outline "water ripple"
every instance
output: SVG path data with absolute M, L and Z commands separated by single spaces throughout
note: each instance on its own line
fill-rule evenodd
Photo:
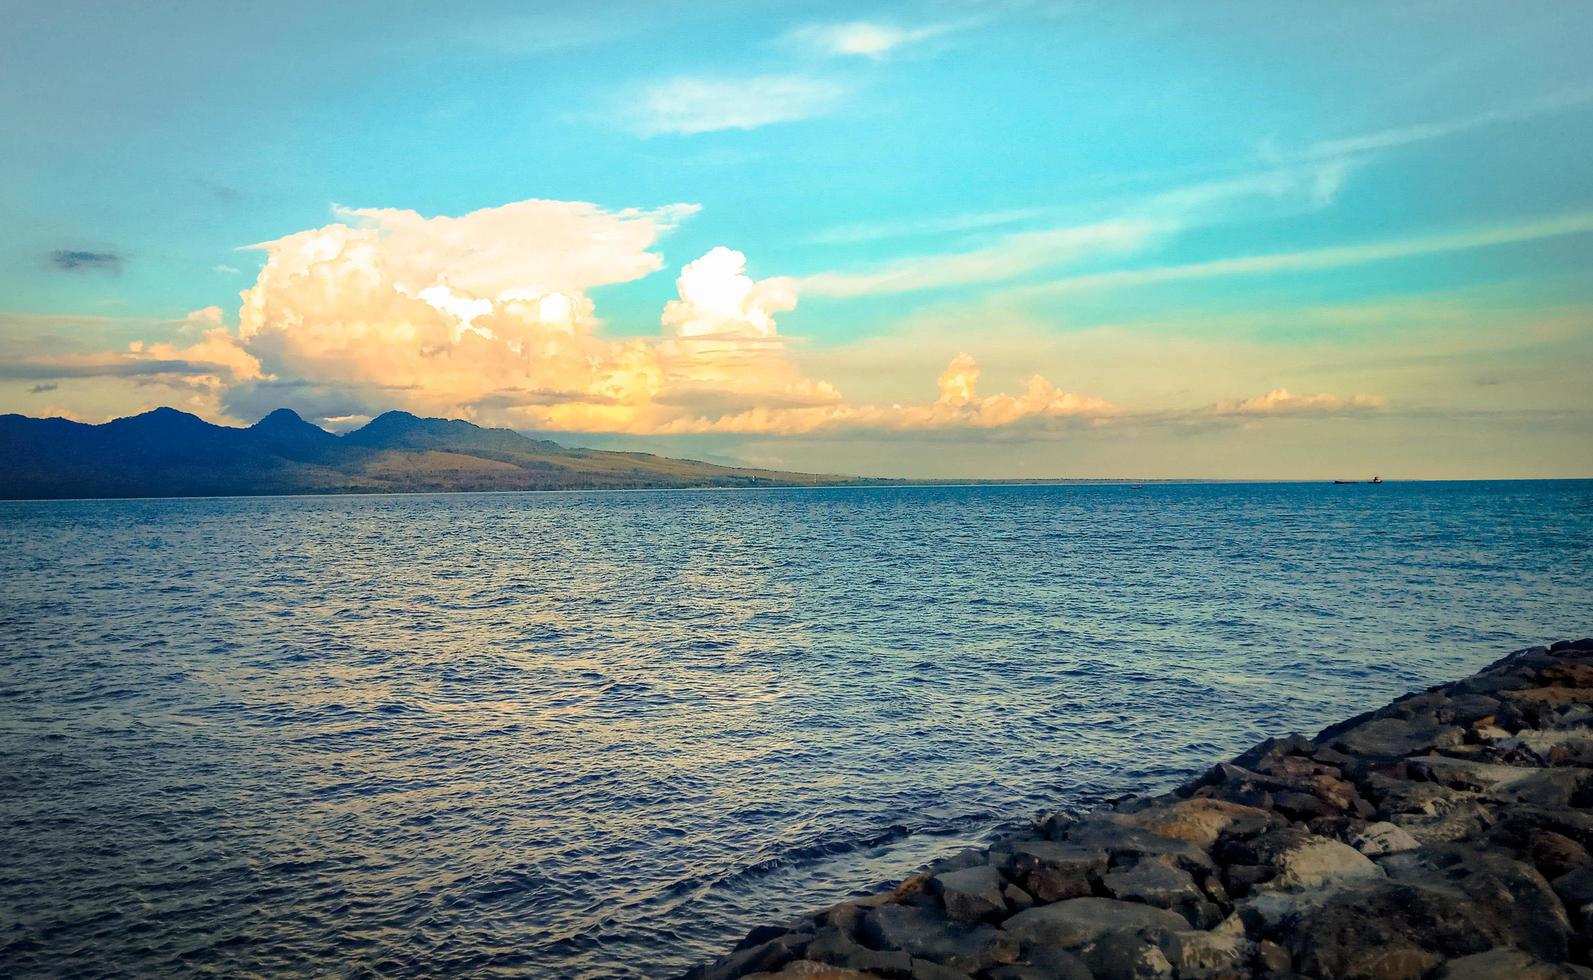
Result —
M 1551 636 L 1584 632 L 1593 589 L 1593 484 L 920 488 L 745 493 L 521 494 L 0 504 L 0 975 L 22 976 L 343 973 L 360 978 L 431 975 L 658 976 L 713 954 L 751 925 L 879 886 L 906 868 L 989 836 L 1033 812 L 1168 784 L 1270 732 L 1313 728 Z

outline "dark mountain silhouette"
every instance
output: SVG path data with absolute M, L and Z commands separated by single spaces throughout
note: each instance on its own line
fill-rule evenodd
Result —
M 163 408 L 98 425 L 0 414 L 0 499 L 551 489 L 795 486 L 851 482 L 843 478 L 731 467 L 652 455 L 571 448 L 504 429 L 482 428 L 466 421 L 420 418 L 405 412 L 389 412 L 340 437 L 309 423 L 289 409 L 278 409 L 247 428 L 219 426 L 175 409 Z

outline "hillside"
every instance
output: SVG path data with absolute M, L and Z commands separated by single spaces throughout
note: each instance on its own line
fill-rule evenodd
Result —
M 466 421 L 420 418 L 405 412 L 386 412 L 359 429 L 340 436 L 308 423 L 290 409 L 279 409 L 247 428 L 214 425 L 188 413 L 164 408 L 94 426 L 62 419 L 0 414 L 0 499 L 508 490 L 798 486 L 851 482 L 842 477 L 739 468 L 645 454 L 571 448 L 504 429 L 482 428 Z

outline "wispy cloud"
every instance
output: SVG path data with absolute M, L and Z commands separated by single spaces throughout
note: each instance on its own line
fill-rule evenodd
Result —
M 802 278 L 802 289 L 818 295 L 839 297 L 896 293 L 1009 280 L 1031 272 L 1094 257 L 1120 255 L 1142 249 L 1190 227 L 1230 220 L 1258 203 L 1269 213 L 1319 209 L 1334 200 L 1346 176 L 1347 164 L 1331 161 L 1311 166 L 1277 169 L 1184 187 L 1117 204 L 1115 217 L 1087 224 L 1009 233 L 979 248 L 905 258 L 863 271 L 829 271 Z M 939 230 L 980 227 L 979 216 L 969 215 L 940 224 Z M 1023 212 L 1004 212 L 986 219 L 1025 220 Z
M 1410 124 L 1351 136 L 1319 141 L 1294 154 L 1272 147 L 1264 148 L 1264 155 L 1289 159 L 1316 159 L 1345 157 L 1439 139 L 1486 127 L 1531 119 L 1593 104 L 1593 87 L 1579 87 L 1558 91 L 1536 98 L 1468 116 Z
M 655 84 L 630 97 L 629 104 L 618 112 L 619 123 L 643 138 L 669 134 L 688 135 L 725 130 L 749 130 L 772 124 L 800 120 L 828 113 L 839 103 L 846 91 L 843 85 L 827 79 L 801 75 L 762 75 L 746 78 L 683 76 Z
M 121 272 L 123 265 L 123 256 L 116 252 L 60 249 L 49 253 L 47 257 L 48 263 L 59 270 L 71 272 L 108 272 L 114 274 Z
M 873 21 L 851 21 L 808 25 L 793 30 L 786 35 L 786 41 L 830 55 L 866 57 L 880 60 L 898 49 L 947 33 L 955 27 L 951 24 L 935 24 L 912 27 Z
M 136 353 L 122 354 L 70 355 L 50 358 L 31 358 L 15 361 L 0 361 L 0 379 L 23 380 L 154 376 L 159 375 L 212 375 L 222 369 L 217 364 L 175 359 L 140 358 Z
M 1284 272 L 1315 271 L 1593 232 L 1593 212 L 1580 212 L 1536 221 L 1492 226 L 1461 232 L 1294 252 L 1274 253 L 1178 265 L 1113 271 L 1071 277 L 1025 288 L 1026 294 L 1053 294 L 1092 289 L 1129 287 L 1176 281 Z
M 1115 220 L 1084 226 L 1016 233 L 986 247 L 949 254 L 921 256 L 899 260 L 868 271 L 819 273 L 799 280 L 804 291 L 818 295 L 836 297 L 899 293 L 1010 279 L 1035 270 L 1094 255 L 1120 254 L 1141 248 L 1161 230 L 1154 222 L 1139 220 Z
M 1292 393 L 1286 388 L 1280 387 L 1261 395 L 1236 401 L 1218 403 L 1211 411 L 1218 415 L 1257 415 L 1262 416 L 1324 414 L 1340 414 L 1350 412 L 1378 410 L 1386 407 L 1388 401 L 1382 396 L 1362 394 L 1347 396 L 1324 394 L 1301 395 Z

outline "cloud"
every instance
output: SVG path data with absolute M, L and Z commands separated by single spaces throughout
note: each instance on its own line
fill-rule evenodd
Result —
M 1034 271 L 1093 258 L 1120 255 L 1143 249 L 1188 228 L 1224 221 L 1259 208 L 1269 214 L 1326 207 L 1336 196 L 1349 169 L 1344 163 L 1333 161 L 1323 164 L 1266 171 L 1174 189 L 1116 205 L 1117 215 L 1096 223 L 1008 233 L 980 247 L 953 252 L 910 257 L 862 271 L 831 271 L 810 275 L 799 281 L 803 290 L 818 295 L 841 297 L 898 293 L 1009 280 Z M 962 226 L 978 227 L 977 216 L 963 216 Z M 1005 222 L 1020 213 L 1000 211 L 995 217 Z M 936 230 L 950 230 L 958 225 L 943 225 Z
M 75 272 L 106 272 L 119 275 L 123 266 L 123 256 L 114 252 L 61 249 L 50 252 L 47 258 L 50 265 L 62 271 Z
M 635 280 L 664 267 L 657 241 L 696 210 L 690 205 L 612 211 L 582 202 L 529 200 L 451 218 L 395 209 L 336 209 L 334 222 L 256 245 L 266 260 L 230 327 L 220 307 L 206 307 L 165 325 L 167 343 L 133 342 L 120 351 L 59 353 L 0 361 L 0 381 L 99 379 L 93 392 L 72 394 L 104 405 L 114 383 L 122 383 L 143 408 L 154 389 L 209 417 L 250 419 L 284 404 L 327 423 L 369 417 L 391 408 L 537 431 L 641 435 L 802 434 L 982 433 L 991 438 L 1027 438 L 1088 428 L 1189 422 L 1208 419 L 1341 413 L 1382 407 L 1376 396 L 1293 395 L 1286 389 L 1172 413 L 1120 407 L 1103 397 L 1065 390 L 1034 370 L 1032 353 L 1004 352 L 1006 370 L 1022 369 L 1015 390 L 985 393 L 982 365 L 966 350 L 946 360 L 915 352 L 924 375 L 943 364 L 935 383 L 900 389 L 901 400 L 848 398 L 836 383 L 807 369 L 778 321 L 798 305 L 804 282 L 781 276 L 755 277 L 741 251 L 718 246 L 681 266 L 653 337 L 607 337 L 590 294 L 597 287 Z M 1005 248 L 910 270 L 939 282 L 978 271 L 982 263 L 1033 261 L 1029 256 L 1134 241 L 1139 230 L 1085 228 L 1007 242 Z M 878 390 L 865 376 L 856 376 L 860 387 Z
M 170 357 L 148 356 L 141 351 L 122 354 L 97 354 L 31 358 L 0 362 L 0 379 L 15 380 L 93 378 L 125 378 L 151 376 L 194 376 L 215 374 L 222 366 L 218 364 Z
M 1360 394 L 1346 397 L 1328 394 L 1298 395 L 1291 393 L 1287 388 L 1279 387 L 1262 395 L 1237 401 L 1219 403 L 1211 409 L 1215 415 L 1258 415 L 1263 416 L 1321 414 L 1338 414 L 1357 411 L 1379 410 L 1386 407 L 1386 398 L 1374 395 Z
M 922 256 L 899 260 L 864 272 L 830 272 L 811 275 L 801 279 L 802 288 L 817 295 L 837 297 L 899 293 L 976 283 L 1004 281 L 1038 269 L 1093 256 L 1121 254 L 1144 247 L 1160 229 L 1150 221 L 1118 220 L 1083 226 L 1011 234 L 986 247 L 949 254 Z
M 185 406 L 215 418 L 252 418 L 285 404 L 325 420 L 370 416 L 392 407 L 536 430 L 646 434 L 982 429 L 1109 414 L 1112 407 L 1102 400 L 1060 391 L 1042 377 L 1031 378 L 1018 394 L 979 394 L 979 366 L 965 353 L 951 362 L 932 402 L 880 405 L 849 401 L 833 383 L 806 373 L 780 332 L 778 318 L 798 305 L 799 284 L 787 276 L 753 277 L 743 252 L 717 246 L 681 268 L 654 338 L 607 338 L 589 293 L 596 287 L 635 280 L 663 268 L 656 241 L 696 210 L 690 205 L 609 211 L 588 203 L 529 200 L 457 216 L 426 217 L 407 210 L 337 208 L 334 223 L 252 246 L 267 257 L 255 283 L 242 293 L 235 329 L 214 306 L 165 324 L 169 343 L 134 342 L 122 351 L 62 354 L 0 362 L 0 380 L 116 379 L 181 391 Z
M 238 275 L 241 271 L 239 268 L 224 264 L 218 264 L 212 267 L 212 271 L 219 274 L 230 275 Z
M 1417 123 L 1351 136 L 1319 141 L 1292 155 L 1296 159 L 1315 159 L 1356 155 L 1443 138 L 1481 128 L 1526 120 L 1584 106 L 1593 102 L 1593 87 L 1579 87 L 1554 92 L 1536 98 L 1463 117 Z M 1275 157 L 1289 156 L 1270 146 L 1264 154 Z
M 28 390 L 28 394 L 39 394 L 54 391 L 58 389 L 59 385 L 55 383 L 45 383 L 31 386 Z
M 828 55 L 841 56 L 859 56 L 878 60 L 901 48 L 924 41 L 952 30 L 954 25 L 938 24 L 909 28 L 886 23 L 865 21 L 845 22 L 807 25 L 793 30 L 786 36 L 786 40 Z
M 1177 281 L 1283 272 L 1315 271 L 1593 232 L 1593 211 L 1572 213 L 1519 223 L 1503 224 L 1451 233 L 1294 252 L 1273 253 L 1187 264 L 1123 270 L 1070 277 L 1024 288 L 1025 295 L 1048 295 L 1094 289 L 1130 287 Z
M 749 130 L 772 124 L 795 121 L 825 114 L 834 108 L 845 94 L 844 86 L 828 80 L 798 75 L 770 75 L 741 78 L 679 77 L 647 87 L 629 97 L 617 116 L 622 126 L 641 136 L 689 135 L 726 130 Z

